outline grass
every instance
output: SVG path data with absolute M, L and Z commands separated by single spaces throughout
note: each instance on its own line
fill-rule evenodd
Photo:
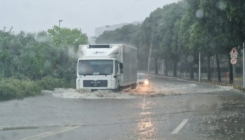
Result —
M 64 79 L 60 79 L 49 77 L 45 77 L 38 81 L 33 81 L 29 79 L 20 80 L 15 78 L 1 78 L 0 81 L 0 101 L 8 100 L 13 99 L 23 99 L 24 97 L 40 95 L 42 89 L 43 90 L 54 90 L 54 88 L 74 88 L 75 84 L 75 81 L 69 82 L 68 82 Z

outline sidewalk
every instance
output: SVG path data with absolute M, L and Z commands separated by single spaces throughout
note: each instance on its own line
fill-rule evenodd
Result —
M 234 78 L 234 84 L 229 84 L 229 80 L 225 79 L 227 78 L 222 78 L 221 81 L 221 83 L 219 83 L 217 78 L 213 79 L 215 78 L 210 79 L 213 81 L 208 81 L 206 77 L 202 77 L 201 80 L 201 82 L 205 82 L 208 83 L 206 82 L 213 84 L 221 85 L 226 86 L 232 86 L 236 89 L 238 89 L 244 91 L 245 91 L 245 88 L 243 88 L 243 83 L 242 79 L 236 78 Z M 175 78 L 182 78 L 180 79 L 190 80 L 188 75 L 187 77 L 178 76 Z M 162 72 L 159 71 L 158 74 L 160 76 L 164 76 L 162 73 Z M 155 71 L 150 71 L 150 74 L 155 75 Z M 167 75 L 169 76 L 165 76 L 167 77 L 173 77 L 172 74 Z M 195 80 L 192 81 L 197 81 L 198 79 L 199 78 L 195 77 Z
M 234 84 L 236 85 L 243 86 L 243 82 L 242 79 L 236 78 L 234 78 Z M 221 83 L 224 83 L 229 84 L 229 80 L 225 79 L 227 78 L 222 78 L 221 81 Z M 189 79 L 189 75 L 185 76 L 187 77 L 179 76 L 176 77 L 178 78 Z M 214 82 L 218 82 L 218 78 L 212 78 L 211 80 Z M 203 77 L 202 76 L 201 81 L 205 80 L 203 81 L 207 81 L 207 77 Z M 162 72 L 163 71 L 158 71 L 158 75 L 163 75 L 164 76 Z M 167 77 L 174 77 L 172 75 L 174 74 L 170 73 L 169 73 Z M 155 71 L 150 71 L 150 73 L 154 75 L 155 73 Z M 198 80 L 198 78 L 199 77 L 195 76 L 195 79 Z
M 244 86 L 243 85 L 243 81 L 240 79 L 235 78 L 234 81 L 234 85 Z M 221 83 L 225 83 L 229 84 L 229 80 L 228 80 L 224 78 L 222 78 L 221 81 Z M 217 77 L 216 79 L 212 78 L 212 81 L 218 82 L 218 81 Z

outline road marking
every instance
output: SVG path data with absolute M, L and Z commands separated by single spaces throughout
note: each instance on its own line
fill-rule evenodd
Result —
M 145 93 L 144 95 L 142 108 L 142 111 L 144 111 L 145 107 Z
M 38 140 L 38 139 L 47 137 L 53 135 L 61 133 L 75 129 L 81 126 L 74 126 L 76 127 L 70 126 L 69 127 L 65 127 L 57 130 L 47 132 L 35 135 L 25 138 L 19 140 Z
M 171 134 L 177 134 L 184 126 L 188 121 L 188 119 L 184 119 L 178 126 Z

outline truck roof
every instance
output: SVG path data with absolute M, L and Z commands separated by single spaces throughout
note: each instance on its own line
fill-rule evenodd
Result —
M 85 57 L 106 57 L 110 58 L 114 56 L 114 57 L 119 54 L 119 51 L 120 53 L 122 47 L 129 47 L 134 49 L 138 49 L 137 48 L 129 46 L 122 44 L 99 44 L 97 45 L 79 45 L 79 56 L 80 58 Z

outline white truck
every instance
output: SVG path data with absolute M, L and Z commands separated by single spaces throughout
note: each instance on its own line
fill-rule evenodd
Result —
M 116 92 L 125 87 L 136 88 L 137 84 L 137 48 L 121 44 L 112 44 L 108 45 L 79 45 L 79 58 L 77 62 L 77 70 L 76 89 L 91 89 L 92 91 L 97 90 L 112 90 Z

